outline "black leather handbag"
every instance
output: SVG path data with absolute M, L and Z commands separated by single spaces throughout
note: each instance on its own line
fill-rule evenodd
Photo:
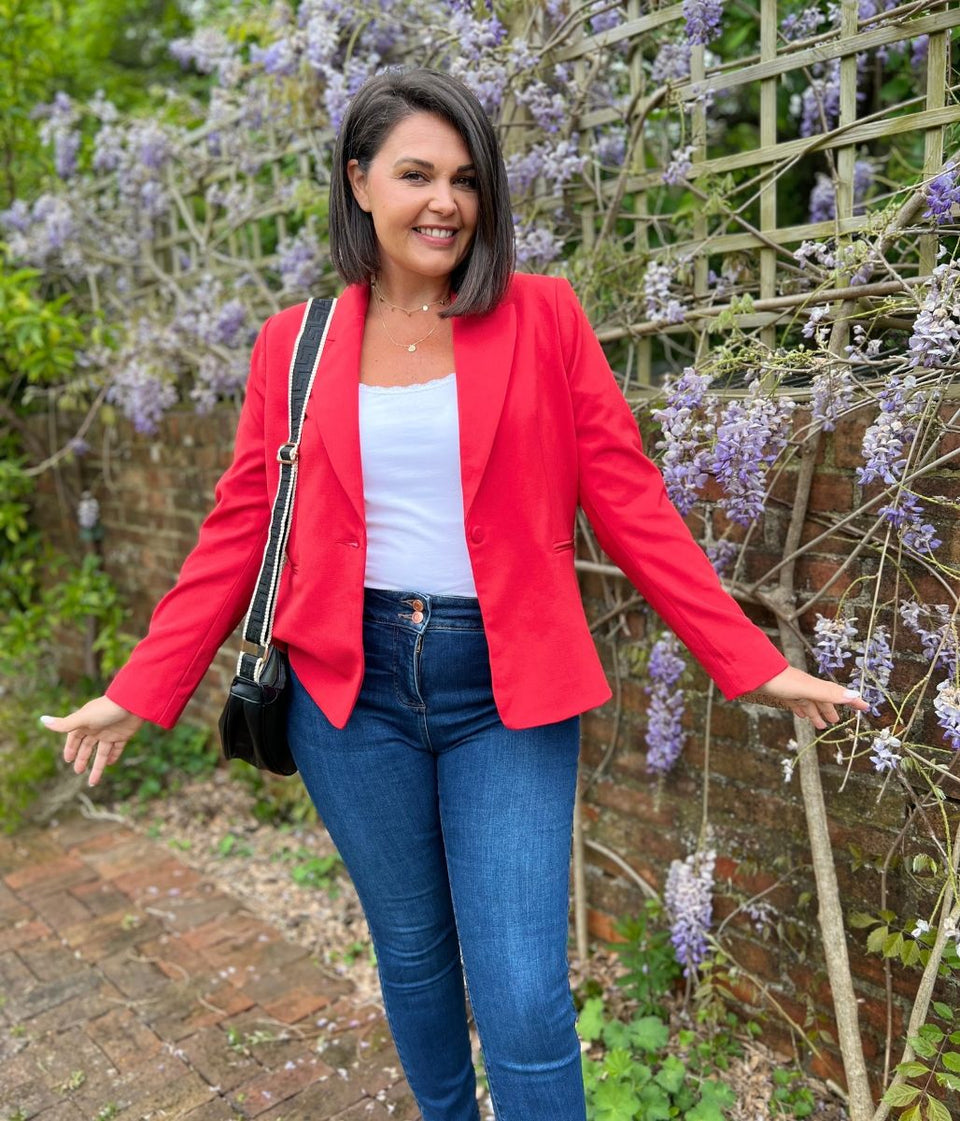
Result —
M 291 775 L 298 771 L 288 743 L 286 723 L 289 700 L 289 673 L 286 653 L 270 643 L 281 572 L 285 560 L 299 465 L 299 445 L 307 406 L 336 299 L 310 299 L 306 305 L 289 373 L 289 440 L 279 448 L 280 478 L 272 509 L 270 529 L 258 578 L 244 624 L 243 640 L 257 648 L 257 653 L 243 651 L 218 724 L 224 757 L 240 759 L 258 768 L 282 775 Z

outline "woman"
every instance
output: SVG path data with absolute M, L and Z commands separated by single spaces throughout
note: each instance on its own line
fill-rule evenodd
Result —
M 335 310 L 314 387 L 300 451 L 300 482 L 273 634 L 287 646 L 294 681 L 288 732 L 300 774 L 357 886 L 373 937 L 388 1018 L 407 1077 L 426 1121 L 476 1121 L 478 1116 L 465 1006 L 464 977 L 481 1041 L 494 1107 L 500 1121 L 584 1121 L 585 1105 L 567 959 L 569 849 L 577 771 L 579 714 L 611 696 L 583 615 L 574 568 L 574 514 L 582 503 L 604 547 L 730 697 L 760 689 L 823 729 L 842 703 L 866 707 L 856 695 L 787 666 L 784 658 L 725 592 L 664 492 L 660 475 L 642 452 L 635 422 L 568 283 L 513 273 L 512 225 L 505 170 L 493 129 L 467 88 L 441 73 L 418 70 L 383 74 L 366 82 L 349 107 L 336 147 L 329 208 L 332 258 L 348 286 Z M 233 463 L 217 486 L 217 502 L 173 590 L 157 605 L 148 634 L 102 697 L 48 726 L 67 735 L 63 757 L 94 784 L 144 719 L 172 727 L 217 650 L 243 616 L 259 566 L 278 469 L 274 450 L 286 441 L 286 381 L 303 307 L 271 316 L 256 342 Z

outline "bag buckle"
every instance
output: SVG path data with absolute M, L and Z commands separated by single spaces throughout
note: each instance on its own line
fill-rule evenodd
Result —
M 277 456 L 278 462 L 284 465 L 291 466 L 298 461 L 299 453 L 298 444 L 285 443 L 278 449 Z

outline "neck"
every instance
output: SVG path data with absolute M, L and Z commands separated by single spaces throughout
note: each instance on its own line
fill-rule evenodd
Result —
M 404 308 L 412 308 L 436 304 L 450 297 L 450 288 L 449 277 L 401 282 L 394 278 L 385 277 L 381 274 L 372 278 L 372 283 L 388 303 Z

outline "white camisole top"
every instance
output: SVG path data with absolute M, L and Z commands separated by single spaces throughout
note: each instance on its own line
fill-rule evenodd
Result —
M 456 373 L 423 383 L 396 387 L 360 385 L 359 411 L 361 455 L 367 534 L 365 586 L 388 590 L 473 597 L 477 596 L 466 543 L 461 478 Z

